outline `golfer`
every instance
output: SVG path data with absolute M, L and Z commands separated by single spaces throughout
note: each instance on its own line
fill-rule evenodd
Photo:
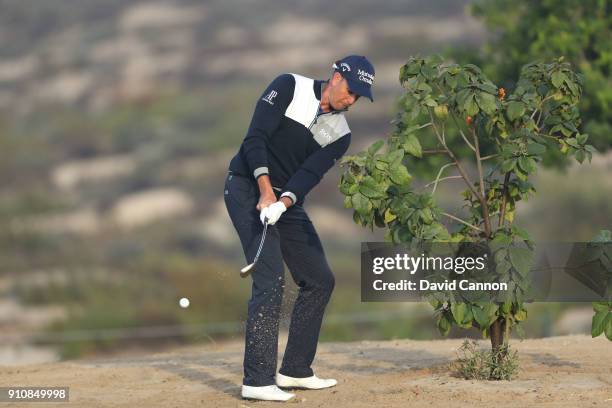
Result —
M 248 264 L 254 260 L 262 235 L 264 222 L 269 225 L 260 257 L 252 272 L 252 295 L 248 304 L 242 397 L 251 399 L 285 401 L 295 396 L 278 388 L 322 389 L 336 385 L 337 380 L 317 378 L 311 368 L 315 355 L 324 311 L 334 287 L 334 276 L 327 262 L 318 234 L 302 205 L 308 192 L 319 183 L 323 176 L 348 149 L 352 135 L 343 113 L 363 95 L 373 101 L 371 89 L 374 79 L 374 67 L 364 56 L 350 55 L 333 64 L 333 74 L 329 80 L 315 80 L 296 74 L 283 74 L 274 79 L 257 102 L 249 128 L 237 154 L 231 160 L 224 193 L 226 208 L 240 239 Z M 287 344 L 280 370 L 276 374 L 278 341 L 279 317 L 284 284 L 283 259 L 299 289 L 291 319 Z

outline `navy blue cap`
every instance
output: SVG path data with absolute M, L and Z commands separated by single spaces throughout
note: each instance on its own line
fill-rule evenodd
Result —
M 368 97 L 373 103 L 373 98 L 371 90 L 371 86 L 373 85 L 375 72 L 373 66 L 365 56 L 351 55 L 334 62 L 333 67 L 335 71 L 340 73 L 347 81 L 349 89 L 357 95 Z

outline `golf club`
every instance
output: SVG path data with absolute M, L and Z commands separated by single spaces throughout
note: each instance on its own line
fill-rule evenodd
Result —
M 268 224 L 268 219 L 266 216 L 264 219 L 264 227 L 260 243 L 255 257 L 253 262 L 250 264 L 241 269 L 240 274 L 241 277 L 243 278 L 247 277 L 253 268 L 256 264 L 259 258 L 265 240 Z

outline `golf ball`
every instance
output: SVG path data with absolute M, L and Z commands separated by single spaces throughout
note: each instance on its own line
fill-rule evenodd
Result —
M 179 300 L 179 305 L 183 308 L 187 308 L 189 306 L 190 302 L 188 298 L 187 298 L 184 297 Z

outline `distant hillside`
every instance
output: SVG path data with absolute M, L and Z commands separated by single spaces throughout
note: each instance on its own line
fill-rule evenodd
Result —
M 430 2 L 408 1 L 362 1 L 340 2 L 313 1 L 309 2 L 273 0 L 252 2 L 238 1 L 142 1 L 92 0 L 84 2 L 49 0 L 38 2 L 6 0 L 0 2 L 0 107 L 28 112 L 40 105 L 62 103 L 92 109 L 103 109 L 120 102 L 147 99 L 161 89 L 178 87 L 183 90 L 204 89 L 212 83 L 270 78 L 279 72 L 293 70 L 318 75 L 328 72 L 331 60 L 347 53 L 356 52 L 370 55 L 378 67 L 377 86 L 379 94 L 396 85 L 397 66 L 411 53 L 482 40 L 483 30 L 475 21 L 464 16 L 463 7 L 468 2 L 444 0 Z

